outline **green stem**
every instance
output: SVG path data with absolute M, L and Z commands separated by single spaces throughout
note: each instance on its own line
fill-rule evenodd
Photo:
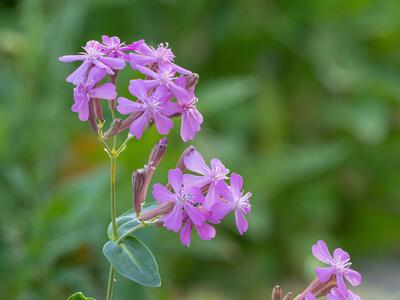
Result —
M 112 300 L 113 292 L 113 286 L 115 278 L 115 269 L 110 265 L 109 277 L 108 282 L 107 295 L 106 300 Z
M 114 241 L 119 239 L 118 228 L 117 229 L 116 214 L 117 216 L 116 209 L 116 159 L 118 159 L 114 156 L 110 156 L 110 161 L 111 165 L 110 172 L 111 202 L 111 218 L 113 233 L 113 239 Z M 110 267 L 108 285 L 107 292 L 107 296 L 106 300 L 112 300 L 113 288 L 115 277 L 115 270 L 112 265 Z

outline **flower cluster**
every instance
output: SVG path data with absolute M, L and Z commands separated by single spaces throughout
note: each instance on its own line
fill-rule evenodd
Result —
M 93 40 L 88 42 L 83 48 L 84 52 L 74 55 L 60 56 L 59 61 L 68 62 L 82 61 L 82 63 L 66 80 L 74 85 L 74 103 L 71 111 L 78 113 L 81 121 L 89 121 L 93 124 L 98 124 L 102 119 L 100 99 L 112 101 L 120 114 L 129 115 L 121 126 L 121 130 L 129 127 L 129 132 L 138 139 L 142 137 L 144 130 L 150 125 L 154 123 L 157 130 L 160 134 L 168 134 L 173 126 L 172 117 L 181 116 L 181 126 L 180 133 L 183 141 L 192 140 L 201 128 L 203 118 L 196 106 L 198 100 L 194 92 L 198 79 L 198 75 L 181 67 L 174 63 L 174 54 L 167 44 L 161 44 L 156 48 L 149 46 L 142 40 L 129 44 L 122 43 L 118 37 L 103 36 L 101 43 Z M 117 96 L 115 84 L 117 73 L 124 68 L 127 64 L 144 75 L 145 79 L 131 79 L 129 86 L 129 92 L 136 97 L 136 101 Z M 110 82 L 101 83 L 108 73 Z
M 233 173 L 228 177 L 229 170 L 225 168 L 221 161 L 217 159 L 212 159 L 209 166 L 206 164 L 201 154 L 192 147 L 186 153 L 183 157 L 183 164 L 177 164 L 181 166 L 175 169 L 171 169 L 168 173 L 168 184 L 165 186 L 158 183 L 154 185 L 152 194 L 154 198 L 161 205 L 169 209 L 163 213 L 162 219 L 164 226 L 168 229 L 175 232 L 180 232 L 180 237 L 182 244 L 189 246 L 191 241 L 191 233 L 194 227 L 202 240 L 210 240 L 215 236 L 216 232 L 213 224 L 218 224 L 229 212 L 234 212 L 238 230 L 242 235 L 248 228 L 248 223 L 244 215 L 250 213 L 251 208 L 250 201 L 251 193 L 244 194 L 242 190 L 243 185 L 243 181 L 240 175 Z M 197 174 L 183 174 L 183 170 L 188 170 Z M 226 179 L 230 179 L 230 185 L 226 184 Z

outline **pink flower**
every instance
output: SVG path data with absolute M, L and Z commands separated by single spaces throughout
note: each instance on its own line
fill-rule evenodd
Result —
M 173 192 L 169 191 L 166 187 L 160 184 L 154 184 L 152 195 L 160 203 L 174 203 L 173 211 L 163 216 L 164 226 L 171 231 L 178 232 L 181 230 L 183 223 L 185 219 L 185 224 L 192 223 L 197 226 L 203 225 L 206 219 L 206 218 L 199 208 L 204 199 L 204 197 L 200 189 L 197 187 L 185 185 L 183 182 L 183 175 L 181 169 L 173 169 L 168 172 L 168 180 L 172 187 Z M 182 234 L 187 238 L 186 233 Z M 185 231 L 189 229 L 186 227 Z
M 348 290 L 344 293 L 343 291 L 338 288 L 333 288 L 327 296 L 327 300 L 361 300 L 361 297 L 353 293 L 352 291 Z
M 180 134 L 184 142 L 194 139 L 197 132 L 201 130 L 201 125 L 203 121 L 203 117 L 197 109 L 196 104 L 198 100 L 195 96 L 194 91 L 194 86 L 192 86 L 187 92 L 186 94 L 177 94 L 177 100 L 182 118 L 181 125 Z M 184 76 L 180 76 L 175 82 L 176 85 L 185 88 L 186 84 L 186 80 Z
M 160 86 L 149 96 L 146 86 L 142 80 L 132 80 L 129 86 L 130 93 L 138 98 L 137 103 L 123 97 L 119 97 L 117 109 L 121 114 L 129 114 L 137 112 L 141 112 L 141 115 L 130 124 L 130 133 L 138 139 L 140 139 L 146 127 L 149 123 L 154 121 L 156 128 L 160 134 L 167 134 L 173 126 L 173 122 L 169 117 L 177 111 L 176 104 L 170 102 L 171 96 L 164 87 Z
M 217 192 L 222 196 L 222 201 L 219 201 L 212 206 L 212 213 L 215 220 L 220 220 L 226 216 L 229 212 L 234 211 L 235 213 L 236 226 L 240 234 L 242 234 L 247 231 L 248 227 L 248 223 L 245 217 L 245 214 L 249 214 L 251 210 L 250 197 L 251 199 L 251 193 L 249 192 L 243 195 L 242 186 L 243 188 L 243 180 L 241 176 L 233 172 L 230 178 L 230 187 L 228 187 L 225 181 L 219 181 L 217 185 Z
M 182 98 L 187 97 L 187 91 L 183 88 L 175 84 L 174 80 L 176 79 L 176 71 L 169 65 L 162 65 L 155 71 L 143 66 L 136 65 L 136 69 L 140 72 L 146 75 L 149 78 L 143 81 L 148 89 L 162 86 L 168 89 L 176 97 Z
M 74 103 L 71 109 L 79 114 L 79 119 L 82 121 L 87 121 L 89 116 L 89 104 L 92 98 L 99 98 L 107 100 L 111 100 L 115 99 L 117 95 L 116 90 L 114 85 L 110 83 L 106 83 L 96 87 L 96 84 L 103 79 L 106 74 L 105 71 L 94 66 L 90 71 L 86 80 L 87 81 L 80 81 L 74 89 Z
M 172 51 L 168 46 L 168 43 L 163 44 L 163 43 L 159 44 L 157 48 L 150 46 L 143 42 L 136 50 L 136 53 L 130 53 L 130 62 L 133 69 L 137 69 L 137 66 L 150 66 L 156 64 L 159 66 L 163 66 L 167 65 L 173 68 L 173 70 L 182 74 L 190 74 L 191 72 L 173 63 L 175 56 Z
M 329 265 L 328 267 L 321 268 L 317 268 L 316 271 L 319 280 L 323 283 L 328 281 L 332 275 L 336 276 L 336 280 L 338 288 L 344 293 L 347 293 L 347 289 L 344 281 L 344 277 L 352 286 L 357 286 L 361 284 L 362 278 L 360 273 L 350 268 L 351 264 L 350 257 L 348 253 L 339 248 L 335 249 L 332 257 L 326 244 L 324 241 L 320 240 L 312 247 L 312 252 L 315 257 L 319 260 Z
M 140 40 L 128 45 L 127 45 L 123 42 L 120 41 L 119 37 L 116 36 L 110 37 L 106 35 L 103 35 L 102 38 L 103 49 L 104 53 L 112 57 L 122 58 L 126 60 L 129 60 L 129 54 L 126 54 L 125 51 L 132 51 L 136 50 L 141 47 L 144 42 L 144 40 Z
M 118 70 L 125 68 L 125 62 L 123 59 L 111 57 L 107 57 L 103 47 L 99 42 L 93 40 L 88 42 L 87 42 L 86 46 L 82 48 L 86 51 L 76 55 L 68 55 L 59 57 L 59 61 L 66 62 L 83 61 L 80 67 L 67 77 L 67 82 L 76 83 L 85 79 L 89 69 L 93 66 L 95 66 L 106 71 L 109 74 L 113 75 L 114 73 L 113 69 Z
M 210 165 L 212 167 L 208 167 L 200 153 L 196 151 L 192 151 L 184 160 L 185 165 L 188 170 L 201 174 L 200 176 L 196 175 L 189 174 L 185 174 L 184 182 L 189 185 L 196 186 L 202 188 L 208 188 L 208 189 L 203 206 L 204 210 L 210 211 L 212 207 L 219 199 L 219 195 L 217 191 L 216 186 L 219 181 L 227 179 L 229 177 L 225 176 L 230 172 L 225 167 L 220 160 L 216 159 L 212 159 Z

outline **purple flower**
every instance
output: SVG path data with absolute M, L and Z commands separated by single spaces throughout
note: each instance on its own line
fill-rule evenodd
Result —
M 230 187 L 223 181 L 219 181 L 217 185 L 217 189 L 218 193 L 222 196 L 222 200 L 215 203 L 212 208 L 212 213 L 215 220 L 220 220 L 226 216 L 229 212 L 234 211 L 235 213 L 236 226 L 240 234 L 242 234 L 247 231 L 248 227 L 248 223 L 245 217 L 245 214 L 249 214 L 251 210 L 250 197 L 251 199 L 251 193 L 249 192 L 243 195 L 242 186 L 243 188 L 243 180 L 241 176 L 233 172 L 230 178 Z
M 168 180 L 174 192 L 169 191 L 166 187 L 160 184 L 154 184 L 152 195 L 159 203 L 174 203 L 173 211 L 163 216 L 164 226 L 171 231 L 179 232 L 185 219 L 186 225 L 189 221 L 195 225 L 199 226 L 203 225 L 206 219 L 204 215 L 199 208 L 199 205 L 205 200 L 200 188 L 183 184 L 183 175 L 181 169 L 171 169 L 168 173 Z M 183 235 L 186 236 L 185 232 Z
M 171 91 L 174 96 L 178 98 L 182 98 L 187 97 L 187 91 L 183 88 L 175 84 L 174 80 L 176 79 L 176 71 L 169 65 L 162 65 L 155 71 L 143 66 L 137 65 L 136 69 L 148 77 L 144 82 L 147 88 L 149 89 L 162 86 L 166 88 Z
M 111 100 L 115 99 L 117 95 L 116 90 L 114 85 L 110 83 L 106 83 L 96 87 L 97 83 L 103 79 L 105 75 L 105 71 L 95 67 L 90 70 L 86 81 L 80 81 L 74 89 L 74 103 L 71 109 L 79 114 L 79 119 L 82 121 L 87 121 L 89 116 L 89 104 L 92 98 L 99 98 L 107 100 Z
M 68 55 L 59 57 L 59 61 L 66 62 L 83 61 L 80 67 L 67 77 L 67 81 L 75 84 L 80 81 L 83 81 L 86 76 L 89 69 L 93 66 L 95 66 L 106 71 L 109 74 L 113 75 L 114 73 L 113 69 L 117 70 L 125 68 L 125 62 L 122 58 L 107 57 L 103 47 L 98 41 L 91 41 L 87 42 L 86 46 L 82 48 L 86 51 L 76 55 Z
M 128 45 L 127 45 L 123 42 L 120 41 L 119 37 L 116 36 L 110 37 L 106 35 L 103 35 L 102 38 L 103 49 L 104 53 L 112 57 L 121 58 L 126 59 L 124 60 L 129 60 L 129 55 L 124 52 L 127 51 L 132 51 L 136 50 L 140 48 L 144 42 L 144 40 L 140 40 Z
M 184 160 L 185 165 L 188 170 L 201 174 L 201 176 L 189 174 L 185 174 L 184 180 L 187 184 L 195 186 L 202 188 L 208 187 L 208 189 L 203 206 L 205 210 L 210 211 L 212 207 L 219 199 L 219 195 L 217 191 L 216 186 L 219 181 L 227 179 L 226 175 L 230 172 L 225 167 L 220 160 L 216 159 L 212 159 L 210 165 L 212 167 L 208 167 L 200 153 L 196 151 L 192 151 Z
M 327 282 L 331 276 L 335 276 L 338 288 L 344 293 L 346 293 L 347 289 L 344 281 L 344 277 L 352 286 L 357 286 L 361 284 L 362 278 L 360 273 L 350 268 L 351 264 L 349 254 L 343 250 L 339 248 L 335 249 L 332 256 L 329 251 L 328 247 L 324 241 L 320 240 L 312 247 L 312 252 L 315 257 L 319 260 L 329 265 L 329 267 L 317 268 L 316 271 L 318 278 L 322 283 Z
M 352 291 L 348 290 L 344 293 L 343 291 L 338 288 L 333 288 L 327 296 L 327 300 L 361 300 L 361 297 L 353 293 Z
M 182 244 L 186 246 L 190 246 L 191 240 L 191 235 L 193 227 L 195 228 L 198 235 L 202 240 L 210 240 L 215 237 L 216 233 L 216 232 L 215 228 L 211 225 L 205 222 L 203 224 L 199 225 L 195 225 L 187 215 L 184 218 L 183 223 L 184 223 L 183 227 L 180 232 L 180 239 Z
M 194 91 L 194 86 L 192 86 L 187 92 L 186 94 L 177 94 L 177 100 L 182 118 L 181 125 L 180 134 L 184 143 L 195 138 L 196 132 L 200 131 L 202 122 L 203 122 L 203 117 L 197 109 L 196 104 L 198 100 L 195 96 Z M 185 88 L 186 84 L 186 80 L 184 76 L 180 76 L 175 82 L 176 85 Z
M 163 43 L 159 44 L 157 48 L 150 46 L 143 42 L 136 50 L 136 53 L 130 53 L 130 62 L 133 69 L 138 69 L 137 66 L 151 66 L 155 64 L 159 66 L 165 66 L 167 65 L 173 68 L 173 70 L 182 74 L 190 74 L 191 72 L 173 63 L 175 56 L 172 51 L 168 46 L 168 43 L 163 44 Z
M 137 103 L 123 97 L 119 97 L 117 109 L 121 114 L 129 114 L 137 112 L 142 114 L 132 122 L 130 126 L 130 133 L 138 139 L 140 139 L 146 127 L 150 122 L 154 121 L 156 128 L 160 134 L 167 134 L 173 126 L 173 123 L 169 116 L 173 115 L 177 110 L 176 104 L 170 102 L 171 96 L 165 88 L 161 86 L 155 89 L 155 91 L 149 96 L 146 86 L 142 80 L 132 80 L 129 86 L 130 93 L 138 98 Z
M 308 292 L 305 296 L 304 300 L 316 300 L 316 297 L 310 292 Z

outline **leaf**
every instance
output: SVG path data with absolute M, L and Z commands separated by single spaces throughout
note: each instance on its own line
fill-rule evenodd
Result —
M 136 214 L 133 210 L 129 210 L 123 214 L 116 219 L 117 223 L 119 236 L 123 235 L 128 231 L 140 224 L 140 222 L 137 218 Z M 107 234 L 110 240 L 114 240 L 113 235 L 112 223 L 110 223 L 107 230 Z M 156 207 L 157 204 L 153 203 L 147 205 L 142 208 L 142 212 L 145 212 L 152 209 Z
M 68 300 L 94 300 L 96 299 L 84 296 L 84 294 L 80 292 L 78 292 L 74 294 L 69 297 Z
M 125 277 L 144 286 L 151 287 L 157 287 L 161 285 L 161 281 L 156 261 L 153 255 L 147 246 L 135 237 L 130 236 L 123 240 L 120 244 L 110 241 L 105 244 L 103 248 L 103 253 L 107 259 L 116 270 L 119 273 Z

